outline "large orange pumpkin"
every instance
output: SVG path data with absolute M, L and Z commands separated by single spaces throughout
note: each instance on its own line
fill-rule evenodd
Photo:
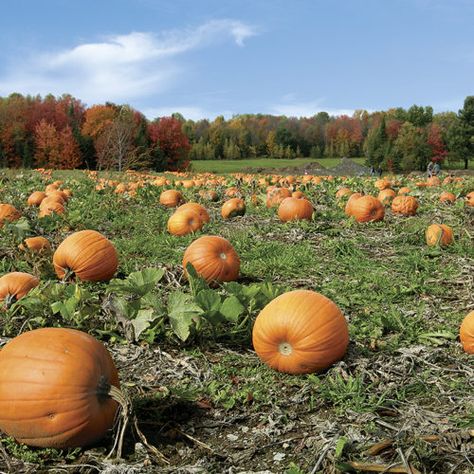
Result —
M 419 204 L 415 197 L 411 196 L 399 195 L 393 199 L 391 208 L 393 213 L 409 216 L 415 215 Z
M 397 194 L 394 190 L 390 188 L 387 188 L 380 191 L 377 197 L 384 205 L 390 205 L 392 201 Z
M 205 207 L 198 203 L 193 202 L 189 202 L 180 206 L 176 209 L 176 213 L 185 210 L 191 210 L 198 214 L 203 223 L 207 223 L 210 222 L 210 217 L 208 212 Z
M 9 204 L 0 204 L 0 228 L 3 227 L 4 223 L 7 221 L 12 222 L 18 220 L 21 216 L 20 212 L 13 206 Z
M 160 195 L 159 202 L 163 205 L 170 208 L 179 206 L 184 200 L 182 195 L 180 191 L 174 190 L 165 190 L 167 191 L 163 191 Z
M 204 223 L 197 212 L 189 207 L 188 209 L 180 210 L 179 209 L 173 214 L 170 217 L 167 224 L 167 228 L 169 233 L 176 236 L 183 236 L 197 231 L 201 229 Z
M 278 215 L 281 221 L 286 222 L 296 220 L 311 220 L 314 210 L 311 202 L 306 199 L 302 198 L 288 197 L 283 200 L 280 204 L 278 210 Z
M 355 203 L 358 199 L 362 197 L 362 193 L 354 193 L 352 194 L 351 194 L 346 204 L 345 209 L 345 213 L 348 217 L 353 215 L 353 207 Z
M 453 203 L 456 201 L 456 197 L 453 193 L 445 191 L 443 192 L 442 192 L 439 198 L 439 201 L 445 203 Z
M 460 330 L 460 340 L 462 344 L 464 351 L 470 354 L 474 354 L 474 310 L 465 317 L 461 325 Z
M 298 374 L 316 372 L 324 370 L 344 356 L 349 342 L 348 326 L 345 319 L 337 305 L 325 296 L 309 290 L 295 290 L 279 296 L 269 303 L 260 313 L 257 317 L 254 325 L 252 338 L 254 348 L 261 360 L 274 369 L 284 373 Z
M 7 306 L 23 297 L 33 288 L 39 285 L 39 279 L 30 274 L 22 272 L 13 272 L 6 274 L 0 278 L 0 300 L 4 300 Z
M 291 191 L 287 188 L 273 188 L 267 192 L 266 207 L 275 207 L 279 205 L 284 199 L 291 196 Z
M 240 271 L 240 258 L 229 241 L 219 236 L 202 236 L 189 245 L 184 254 L 183 261 L 183 266 L 186 273 L 186 264 L 191 263 L 198 274 L 208 282 L 212 283 L 221 282 L 232 281 L 237 279 Z
M 27 202 L 28 206 L 39 206 L 43 200 L 44 199 L 46 198 L 46 194 L 44 192 L 40 191 L 34 191 L 29 197 Z
M 118 405 L 108 394 L 111 385 L 119 388 L 118 374 L 112 359 L 107 350 L 101 343 L 86 333 L 72 329 L 58 328 L 43 328 L 23 333 L 10 341 L 0 352 L 0 429 L 17 440 L 30 446 L 62 448 L 82 447 L 95 443 L 106 435 L 107 431 L 112 428 Z
M 369 195 L 365 195 L 367 196 L 362 196 L 355 200 L 351 205 L 351 215 L 355 217 L 358 222 L 375 222 L 383 220 L 385 212 L 384 206 L 381 201 L 374 197 Z
M 60 215 L 65 213 L 65 209 L 61 202 L 57 201 L 49 201 L 49 202 L 45 204 L 45 201 L 47 201 L 47 198 L 41 203 L 40 208 L 38 215 L 39 218 L 43 218 L 43 217 L 52 215 L 53 213 L 56 214 Z
M 235 217 L 244 215 L 246 211 L 246 207 L 244 199 L 239 198 L 231 198 L 224 203 L 221 209 L 221 214 L 224 219 L 227 219 Z
M 36 252 L 49 251 L 51 248 L 49 241 L 44 237 L 38 236 L 24 239 L 24 243 L 20 244 L 19 247 L 20 250 L 30 250 Z
M 453 242 L 453 233 L 452 228 L 444 224 L 431 224 L 426 230 L 425 234 L 426 242 L 428 246 L 434 246 L 438 245 L 443 246 L 447 246 Z
M 89 281 L 106 281 L 110 280 L 116 271 L 118 266 L 118 259 L 117 252 L 113 244 L 104 236 L 98 232 L 93 230 L 83 230 L 72 234 L 65 239 L 59 246 L 53 256 L 53 262 L 56 273 L 59 278 L 63 278 L 69 273 L 75 274 L 80 280 Z

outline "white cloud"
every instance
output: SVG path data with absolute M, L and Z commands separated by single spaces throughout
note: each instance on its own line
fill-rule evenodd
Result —
M 177 65 L 173 60 L 177 55 L 230 38 L 239 46 L 243 46 L 246 39 L 257 34 L 257 30 L 253 26 L 234 20 L 222 19 L 207 22 L 193 29 L 167 31 L 160 34 L 138 32 L 108 37 L 101 42 L 81 44 L 70 49 L 61 51 L 39 52 L 21 61 L 12 58 L 5 72 L 0 73 L 0 95 L 7 95 L 13 92 L 19 92 L 24 94 L 71 93 L 89 104 L 107 101 L 127 101 L 161 93 L 176 82 L 179 75 L 183 76 L 183 68 Z
M 297 102 L 293 102 L 277 104 L 271 107 L 270 113 L 277 115 L 284 115 L 288 117 L 310 117 L 322 111 L 326 112 L 330 115 L 335 116 L 346 115 L 350 116 L 354 113 L 355 109 L 342 109 L 327 107 L 321 105 L 322 100 L 315 100 L 317 101 Z M 284 99 L 290 96 L 287 94 Z
M 185 119 L 188 119 L 196 121 L 202 119 L 207 119 L 212 120 L 219 115 L 223 115 L 227 119 L 231 118 L 234 114 L 232 111 L 217 112 L 205 109 L 198 106 L 181 106 L 154 107 L 144 108 L 139 110 L 150 120 L 153 120 L 158 117 L 170 116 L 176 112 L 181 113 Z

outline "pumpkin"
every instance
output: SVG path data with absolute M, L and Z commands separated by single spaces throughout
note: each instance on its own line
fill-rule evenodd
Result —
M 474 354 L 474 310 L 465 317 L 460 327 L 460 340 L 462 344 L 464 351 L 470 354 Z
M 44 198 L 45 200 L 46 195 L 44 192 L 40 191 L 34 191 L 29 197 L 27 201 L 28 206 L 39 206 L 43 200 Z
M 281 221 L 286 222 L 296 220 L 311 220 L 314 210 L 311 202 L 306 199 L 301 199 L 293 197 L 288 197 L 283 200 L 280 205 L 278 209 L 278 215 Z
M 184 200 L 183 196 L 182 196 L 181 192 L 180 192 L 176 190 L 165 190 L 167 191 L 163 191 L 160 195 L 159 202 L 164 206 L 170 208 L 179 206 Z
M 359 197 L 359 198 L 354 201 L 351 206 L 351 215 L 359 222 L 375 222 L 383 220 L 385 212 L 384 206 L 381 201 L 374 197 L 369 195 Z
M 398 195 L 405 195 L 410 193 L 411 191 L 412 190 L 408 187 L 401 187 L 398 191 Z
M 53 183 L 46 186 L 45 191 L 46 195 L 48 195 L 50 193 L 59 189 L 59 185 L 57 183 Z
M 211 222 L 210 221 L 210 217 L 208 212 L 205 207 L 198 203 L 191 202 L 182 205 L 177 208 L 176 212 L 179 212 L 185 210 L 191 210 L 199 215 L 200 219 L 205 223 Z
M 384 205 L 390 205 L 393 199 L 397 194 L 394 190 L 390 188 L 387 188 L 380 191 L 377 197 Z
M 200 190 L 198 194 L 199 194 L 199 196 L 206 200 L 208 200 L 214 202 L 218 200 L 218 195 L 216 191 L 212 190 Z
M 441 180 L 436 176 L 435 176 L 428 178 L 426 181 L 426 185 L 430 187 L 437 186 L 438 186 L 441 184 Z
M 273 188 L 267 192 L 267 196 L 266 205 L 269 208 L 279 206 L 282 201 L 287 197 L 291 197 L 291 191 L 286 188 Z
M 231 198 L 224 203 L 221 209 L 221 214 L 224 219 L 232 218 L 238 216 L 242 216 L 246 213 L 246 208 L 245 201 L 240 198 Z
M 0 299 L 5 301 L 6 305 L 9 306 L 16 301 L 23 297 L 33 288 L 39 285 L 39 279 L 30 274 L 22 272 L 13 272 L 6 274 L 0 278 Z
M 204 223 L 200 217 L 198 213 L 193 210 L 188 208 L 180 211 L 177 210 L 174 214 L 171 215 L 168 221 L 167 226 L 168 232 L 173 235 L 178 236 L 183 236 L 194 232 L 201 229 Z
M 326 369 L 344 356 L 349 342 L 349 336 L 347 322 L 336 304 L 326 297 L 318 293 L 307 290 L 296 290 L 282 294 L 267 304 L 257 317 L 252 332 L 253 346 L 260 359 L 269 366 L 278 371 L 293 374 L 298 374 L 318 372 Z
M 61 190 L 57 190 L 47 194 L 47 198 L 55 197 L 56 198 L 59 200 L 63 201 L 64 203 L 67 202 L 68 198 L 68 196 Z
M 294 191 L 291 196 L 291 197 L 301 199 L 305 199 L 306 197 L 302 191 Z
M 474 207 L 474 191 L 469 193 L 466 196 L 466 205 L 470 207 Z
M 391 208 L 392 212 L 403 215 L 410 216 L 415 215 L 418 207 L 418 202 L 415 197 L 411 196 L 399 195 L 393 199 Z
M 219 236 L 203 236 L 191 243 L 186 250 L 183 259 L 183 266 L 186 274 L 186 267 L 188 263 L 191 263 L 197 273 L 209 283 L 216 283 L 220 282 L 233 281 L 237 279 L 240 271 L 240 258 L 229 241 Z
M 89 281 L 106 281 L 110 280 L 116 271 L 118 266 L 118 259 L 117 252 L 113 244 L 104 236 L 98 232 L 93 230 L 83 230 L 72 234 L 65 239 L 59 246 L 53 256 L 53 262 L 57 276 L 63 278 L 71 273 L 77 276 L 80 280 Z
M 4 223 L 7 221 L 12 222 L 18 220 L 21 216 L 20 212 L 13 206 L 9 204 L 0 204 L 0 228 L 3 227 Z
M 355 193 L 351 194 L 346 204 L 345 209 L 345 214 L 348 216 L 352 216 L 352 213 L 353 207 L 355 203 L 358 199 L 362 197 L 362 194 L 360 193 Z
M 456 201 L 456 197 L 453 193 L 445 191 L 446 192 L 442 192 L 439 198 L 439 201 L 443 203 L 453 203 Z
M 353 193 L 351 189 L 347 187 L 342 187 L 344 188 L 340 188 L 336 193 L 336 198 L 339 199 L 343 198 L 344 197 L 352 195 Z
M 374 182 L 374 186 L 380 190 L 380 191 L 388 188 L 391 186 L 391 182 L 385 179 L 379 179 Z
M 113 426 L 118 404 L 108 395 L 111 385 L 119 389 L 118 374 L 113 361 L 107 349 L 101 343 L 91 336 L 78 330 L 62 328 L 42 328 L 23 333 L 8 342 L 0 352 L 0 429 L 8 435 L 27 445 L 48 448 L 71 448 L 91 445 L 104 437 Z
M 438 245 L 443 246 L 447 246 L 453 242 L 453 233 L 452 228 L 444 224 L 432 224 L 426 229 L 425 234 L 426 242 L 428 246 L 434 246 Z
M 23 243 L 19 245 L 19 249 L 24 251 L 28 249 L 34 252 L 50 251 L 51 247 L 49 241 L 44 237 L 38 236 L 36 237 L 26 238 Z
M 40 206 L 40 210 L 38 216 L 41 218 L 48 216 L 54 213 L 60 215 L 64 213 L 65 212 L 65 208 L 64 207 L 60 202 L 56 201 L 51 201 L 45 205 L 44 206 L 45 199 Z

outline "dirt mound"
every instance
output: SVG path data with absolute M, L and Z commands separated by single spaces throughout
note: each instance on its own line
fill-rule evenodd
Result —
M 349 176 L 356 176 L 369 175 L 371 171 L 366 167 L 357 163 L 349 158 L 343 157 L 338 165 L 330 170 L 332 175 Z

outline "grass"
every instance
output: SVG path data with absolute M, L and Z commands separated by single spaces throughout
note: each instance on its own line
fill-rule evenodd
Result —
M 291 167 L 302 167 L 316 162 L 327 168 L 335 167 L 340 162 L 340 158 L 322 158 L 318 159 L 306 158 L 284 159 L 260 158 L 255 159 L 229 160 L 198 160 L 192 162 L 192 169 L 196 172 L 231 173 L 242 172 L 242 170 L 247 170 L 261 168 L 275 169 Z M 354 161 L 360 164 L 364 164 L 366 158 L 353 158 Z

